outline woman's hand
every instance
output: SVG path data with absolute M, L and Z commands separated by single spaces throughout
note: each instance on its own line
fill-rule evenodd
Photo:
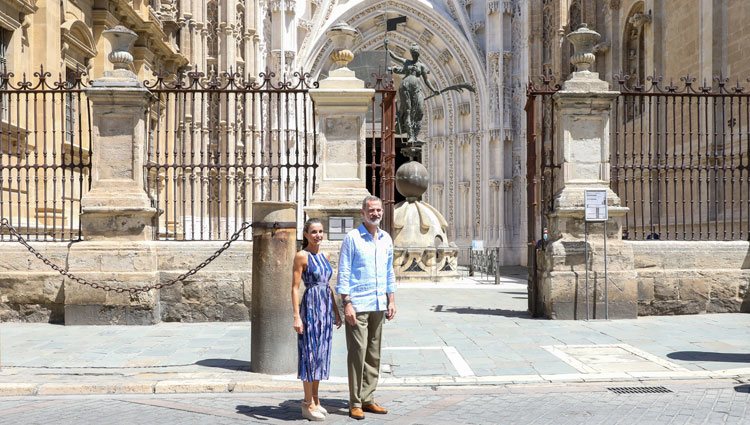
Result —
M 293 324 L 294 331 L 298 333 L 296 334 L 303 334 L 303 324 L 300 317 L 299 316 L 295 316 Z

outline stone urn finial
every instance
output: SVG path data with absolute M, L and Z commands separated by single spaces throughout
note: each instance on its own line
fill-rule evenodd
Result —
M 570 62 L 577 67 L 576 72 L 588 72 L 595 61 L 594 47 L 601 37 L 597 32 L 589 29 L 586 23 L 582 23 L 575 31 L 567 35 L 566 37 L 574 47 L 575 52 L 571 57 Z
M 349 50 L 353 47 L 354 41 L 359 33 L 356 29 L 345 22 L 338 22 L 331 27 L 326 33 L 326 34 L 332 42 L 334 47 L 334 50 L 330 57 L 336 63 L 337 67 L 347 67 L 348 63 L 352 61 L 354 57 L 353 51 Z
M 136 33 L 121 25 L 118 25 L 110 29 L 103 31 L 102 35 L 110 42 L 112 49 L 108 56 L 109 61 L 113 64 L 115 70 L 129 70 L 130 66 L 133 62 L 134 58 L 130 51 L 134 43 L 138 37 Z

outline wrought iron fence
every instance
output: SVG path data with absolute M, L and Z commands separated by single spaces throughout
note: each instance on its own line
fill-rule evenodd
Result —
M 555 170 L 560 167 L 555 161 L 555 146 L 553 142 L 555 127 L 555 107 L 553 96 L 560 88 L 556 83 L 555 78 L 550 75 L 545 75 L 542 79 L 540 84 L 534 84 L 530 82 L 527 88 L 527 103 L 525 107 L 527 115 L 527 212 L 528 240 L 532 253 L 537 239 L 541 237 L 541 229 L 547 226 L 547 215 L 553 211 L 554 207 L 553 203 Z
M 630 210 L 623 224 L 623 238 L 634 239 L 704 240 L 747 240 L 750 236 L 748 229 L 750 222 L 750 94 L 740 84 L 730 85 L 728 79 L 720 77 L 698 86 L 694 77 L 681 77 L 679 86 L 671 82 L 667 86 L 660 77 L 647 78 L 646 86 L 628 83 L 628 76 L 615 77 L 621 93 L 612 108 L 610 157 L 611 167 L 611 187 Z
M 375 92 L 367 119 L 367 144 L 369 148 L 367 154 L 367 188 L 372 194 L 381 198 L 383 202 L 384 212 L 382 223 L 382 228 L 390 233 L 393 228 L 393 215 L 395 200 L 396 143 L 395 132 L 396 102 L 396 91 L 392 80 L 389 75 L 372 74 L 373 81 L 368 83 L 368 87 L 374 88 Z
M 294 73 L 294 81 L 274 82 L 275 75 L 271 72 L 261 73 L 258 80 L 245 81 L 241 75 L 232 72 L 209 76 L 193 71 L 185 76 L 157 76 L 156 80 L 144 84 L 155 96 L 148 112 L 148 140 L 146 170 L 148 192 L 159 211 L 158 238 L 166 240 L 223 240 L 236 231 L 244 222 L 252 220 L 252 201 L 286 201 L 298 203 L 298 222 L 302 223 L 304 216 L 303 208 L 313 191 L 318 163 L 316 123 L 308 89 L 318 84 L 309 82 L 309 73 Z M 243 233 L 244 240 L 252 237 Z
M 0 214 L 29 241 L 75 241 L 81 239 L 80 220 L 81 197 L 91 186 L 91 120 L 90 105 L 84 93 L 86 85 L 84 72 L 69 70 L 54 81 L 51 74 L 40 67 L 40 71 L 33 74 L 33 80 L 28 80 L 25 74 L 17 81 L 13 73 L 0 73 Z M 6 233 L 0 233 L 0 241 L 14 240 Z
M 750 93 L 738 83 L 731 86 L 726 78 L 718 77 L 697 87 L 695 77 L 683 77 L 679 87 L 671 82 L 665 86 L 661 77 L 649 77 L 646 85 L 630 84 L 628 76 L 616 76 L 615 83 L 621 93 L 613 103 L 610 119 L 610 186 L 629 210 L 623 222 L 623 237 L 627 239 L 712 240 L 749 240 L 750 233 Z M 548 215 L 554 210 L 554 178 L 560 164 L 555 163 L 555 126 L 553 94 L 560 89 L 551 76 L 545 76 L 539 85 L 529 84 L 527 109 L 527 168 L 529 219 L 529 239 L 532 244 L 540 236 Z

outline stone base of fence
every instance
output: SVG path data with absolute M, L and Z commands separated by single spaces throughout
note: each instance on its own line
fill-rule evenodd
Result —
M 163 321 L 200 322 L 213 321 L 250 321 L 252 262 L 252 242 L 238 241 L 205 269 L 180 283 L 154 291 L 148 309 L 125 304 L 121 298 L 109 297 L 101 289 L 86 289 L 89 298 L 85 304 L 72 308 L 82 319 L 88 313 L 94 312 L 109 324 L 132 324 Z M 0 245 L 0 322 L 44 322 L 74 324 L 66 320 L 66 308 L 70 310 L 76 293 L 71 291 L 66 279 L 34 257 L 18 243 Z M 146 246 L 153 252 L 155 274 L 146 277 L 161 283 L 166 283 L 206 259 L 222 245 L 222 241 L 205 242 L 147 242 Z M 32 245 L 58 265 L 64 267 L 74 255 L 79 257 L 85 253 L 72 253 L 68 243 L 37 243 Z M 101 268 L 115 275 L 114 264 L 106 261 Z M 116 294 L 128 298 L 130 294 Z M 126 255 L 121 260 L 126 261 L 130 256 Z M 139 262 L 146 260 L 139 255 Z M 118 280 L 123 273 L 117 272 Z M 93 303 L 100 298 L 102 303 Z
M 750 243 L 741 241 L 730 242 L 656 241 L 625 241 L 633 250 L 635 259 L 634 264 L 638 279 L 638 314 L 642 316 L 649 315 L 663 315 L 738 312 L 750 312 Z

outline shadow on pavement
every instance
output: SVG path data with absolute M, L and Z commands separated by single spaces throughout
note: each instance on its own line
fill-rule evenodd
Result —
M 281 403 L 277 406 L 256 406 L 238 405 L 236 408 L 237 413 L 253 418 L 260 421 L 265 421 L 271 419 L 289 421 L 298 421 L 303 419 L 300 410 L 300 401 L 287 400 Z M 330 415 L 348 416 L 348 402 L 340 399 L 328 399 L 322 398 L 321 403 L 326 409 Z
M 232 359 L 203 359 L 205 360 L 200 360 L 195 363 L 197 365 L 208 367 L 220 368 L 238 371 L 250 371 L 250 362 L 248 361 Z
M 750 384 L 742 384 L 744 385 L 739 385 L 734 387 L 735 391 L 741 393 L 750 393 Z
M 750 354 L 740 353 L 727 353 L 713 352 L 691 351 L 680 351 L 667 354 L 667 358 L 688 361 L 699 361 L 722 362 L 727 362 L 750 363 Z
M 261 421 L 265 421 L 270 419 L 292 421 L 297 421 L 303 419 L 300 412 L 300 403 L 295 401 L 285 401 L 276 406 L 256 406 L 238 405 L 236 408 L 237 413 Z
M 435 312 L 447 313 L 470 314 L 500 316 L 518 318 L 525 318 L 532 319 L 531 315 L 526 311 L 521 311 L 502 309 L 477 309 L 469 307 L 446 307 L 443 305 L 438 305 L 431 309 Z

